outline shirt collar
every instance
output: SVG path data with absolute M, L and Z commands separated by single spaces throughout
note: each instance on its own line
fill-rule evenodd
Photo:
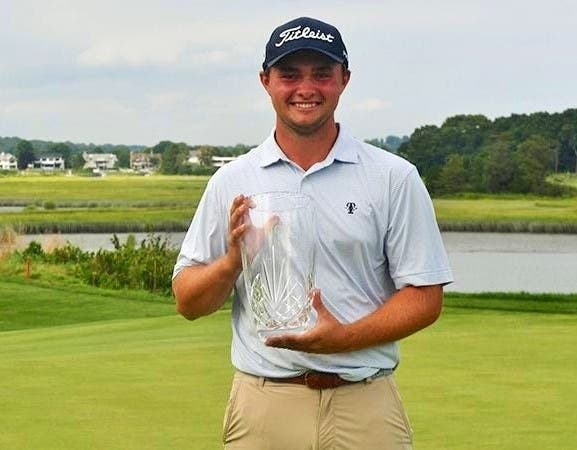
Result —
M 323 162 L 327 165 L 335 161 L 350 163 L 357 163 L 359 158 L 356 143 L 353 137 L 349 135 L 342 125 L 339 124 L 339 133 L 335 142 L 331 150 Z M 263 150 L 261 154 L 259 163 L 260 167 L 267 167 L 279 161 L 285 161 L 290 162 L 289 158 L 287 157 L 278 145 L 274 136 L 274 128 L 263 144 Z

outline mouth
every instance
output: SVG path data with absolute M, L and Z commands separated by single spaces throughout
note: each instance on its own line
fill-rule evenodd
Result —
M 291 105 L 298 109 L 298 110 L 302 110 L 304 111 L 313 109 L 317 107 L 322 103 L 318 102 L 291 102 Z

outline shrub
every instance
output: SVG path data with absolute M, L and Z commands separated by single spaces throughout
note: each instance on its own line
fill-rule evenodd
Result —
M 141 289 L 171 295 L 171 275 L 177 251 L 171 248 L 168 238 L 151 234 L 138 245 L 134 236 L 130 235 L 124 244 L 120 243 L 118 238 L 115 234 L 112 239 L 114 250 L 106 250 L 100 249 L 78 265 L 78 275 L 86 282 L 96 286 L 115 289 Z
M 33 259 L 40 260 L 44 259 L 45 254 L 40 243 L 36 241 L 31 241 L 27 247 L 20 253 L 24 258 L 28 258 L 28 257 Z

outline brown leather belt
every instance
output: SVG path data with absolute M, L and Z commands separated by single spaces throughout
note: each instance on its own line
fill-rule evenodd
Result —
M 346 385 L 357 383 L 356 381 L 348 381 L 340 377 L 338 374 L 313 371 L 309 371 L 298 376 L 287 378 L 265 378 L 265 380 L 273 382 L 305 385 L 312 389 L 331 389 Z

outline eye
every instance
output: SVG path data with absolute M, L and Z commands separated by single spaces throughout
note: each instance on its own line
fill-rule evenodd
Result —
M 327 80 L 331 78 L 332 77 L 332 73 L 328 71 L 321 71 L 323 72 L 318 72 L 315 74 L 315 78 L 318 80 Z

